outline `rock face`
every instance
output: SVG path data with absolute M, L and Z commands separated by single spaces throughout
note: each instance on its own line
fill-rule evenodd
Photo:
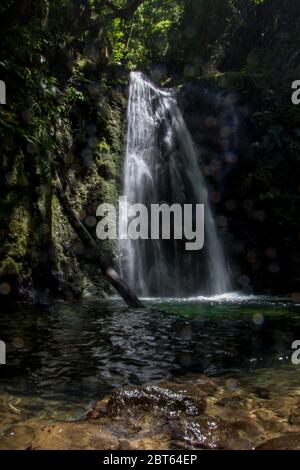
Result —
M 0 216 L 0 302 L 22 300 L 45 303 L 52 297 L 72 300 L 85 295 L 95 295 L 102 296 L 111 290 L 99 274 L 98 269 L 92 262 L 93 256 L 82 244 L 70 226 L 57 200 L 49 174 L 52 169 L 37 163 L 46 159 L 37 146 L 30 147 L 27 152 L 19 151 L 16 144 L 13 152 L 16 156 L 0 162 L 2 199 L 2 210 Z M 123 143 L 126 104 L 125 91 L 128 79 L 125 70 L 122 77 L 117 77 L 115 70 L 112 75 L 102 69 L 87 65 L 82 72 L 83 79 L 78 81 L 76 92 L 85 100 L 75 100 L 67 117 L 58 125 L 57 140 L 61 178 L 66 187 L 74 209 L 85 226 L 95 237 L 96 223 L 96 209 L 103 202 L 114 204 L 117 198 Z M 113 255 L 113 247 L 107 244 L 104 248 L 108 254 Z

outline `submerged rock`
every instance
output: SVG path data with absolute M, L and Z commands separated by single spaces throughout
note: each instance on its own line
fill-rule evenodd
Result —
M 99 426 L 98 424 L 82 422 L 65 422 L 43 427 L 37 437 L 32 443 L 30 448 L 34 450 L 44 449 L 51 450 L 117 450 L 119 447 L 119 442 L 117 437 L 104 426 Z
M 300 450 L 300 433 L 287 433 L 284 435 L 267 441 L 257 447 L 256 446 L 256 450 Z
M 154 450 L 184 449 L 188 450 L 229 449 L 237 450 L 244 449 L 300 449 L 300 427 L 298 423 L 300 404 L 300 397 L 293 388 L 293 393 L 287 395 L 279 383 L 269 387 L 267 375 L 263 376 L 268 392 L 268 399 L 265 394 L 257 393 L 257 384 L 254 379 L 245 383 L 237 383 L 236 388 L 228 387 L 228 379 L 209 378 L 202 375 L 192 375 L 187 378 L 137 387 L 130 386 L 116 390 L 110 395 L 97 403 L 79 420 L 42 425 L 39 421 L 26 420 L 12 432 L 17 432 L 17 438 L 10 434 L 11 426 L 7 425 L 7 430 L 0 438 L 0 448 L 65 449 L 135 450 L 139 449 Z
M 143 449 L 147 450 L 156 449 L 163 450 L 178 446 L 172 441 L 176 429 L 170 424 L 178 421 L 177 440 L 185 441 L 184 435 L 179 429 L 184 430 L 184 424 L 179 424 L 181 419 L 185 420 L 200 416 L 205 412 L 206 402 L 200 389 L 194 386 L 188 389 L 181 384 L 171 383 L 166 383 L 161 385 L 151 385 L 140 387 L 127 387 L 113 392 L 110 396 L 99 402 L 79 421 L 53 424 L 42 428 L 32 443 L 31 449 L 104 449 L 108 450 L 119 449 Z
M 35 434 L 34 426 L 18 424 L 7 428 L 5 431 L 0 433 L 0 450 L 14 450 L 20 448 L 26 449 L 26 448 L 30 447 L 31 443 L 34 440 Z

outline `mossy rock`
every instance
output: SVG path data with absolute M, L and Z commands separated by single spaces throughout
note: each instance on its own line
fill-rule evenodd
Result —
M 1 261 L 0 268 L 0 278 L 4 278 L 13 276 L 17 276 L 19 274 L 20 266 L 20 265 L 13 260 L 10 256 L 6 257 L 2 263 Z

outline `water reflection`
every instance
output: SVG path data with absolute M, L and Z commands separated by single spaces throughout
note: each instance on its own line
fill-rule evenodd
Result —
M 290 364 L 291 344 L 296 339 L 300 339 L 299 307 L 276 302 L 260 304 L 253 302 L 243 304 L 202 302 L 150 302 L 149 307 L 143 310 L 127 310 L 117 299 L 72 305 L 59 303 L 41 308 L 36 306 L 20 305 L 12 311 L 3 312 L 0 319 L 0 335 L 7 345 L 7 366 L 1 366 L 0 393 L 5 394 L 34 396 L 43 399 L 78 404 L 100 398 L 110 392 L 114 387 L 126 384 L 139 384 L 168 378 L 173 375 L 183 375 L 190 372 L 203 372 L 210 375 L 220 375 L 228 373 L 244 374 L 257 368 L 268 367 L 279 367 L 285 363 Z

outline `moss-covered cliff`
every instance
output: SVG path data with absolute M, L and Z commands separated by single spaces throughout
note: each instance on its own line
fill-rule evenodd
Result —
M 0 254 L 0 279 L 2 300 L 14 299 L 40 301 L 45 301 L 52 295 L 64 298 L 72 298 L 92 294 L 104 295 L 110 292 L 110 288 L 104 281 L 99 269 L 91 260 L 92 255 L 82 244 L 70 226 L 57 199 L 50 177 L 48 179 L 44 150 L 35 144 L 28 144 L 22 152 L 22 145 L 4 139 L 4 157 L 1 161 L 1 192 L 2 200 L 0 216 L 1 237 Z M 124 134 L 124 118 L 126 111 L 126 88 L 128 77 L 127 71 L 120 67 L 104 68 L 89 62 L 83 66 L 75 83 L 73 91 L 75 97 L 70 106 L 58 122 L 51 124 L 49 131 L 55 135 L 56 142 L 53 157 L 60 170 L 64 185 L 73 207 L 84 225 L 95 235 L 96 223 L 96 208 L 103 202 L 114 203 L 118 196 Z M 113 244 L 104 247 L 113 259 Z

